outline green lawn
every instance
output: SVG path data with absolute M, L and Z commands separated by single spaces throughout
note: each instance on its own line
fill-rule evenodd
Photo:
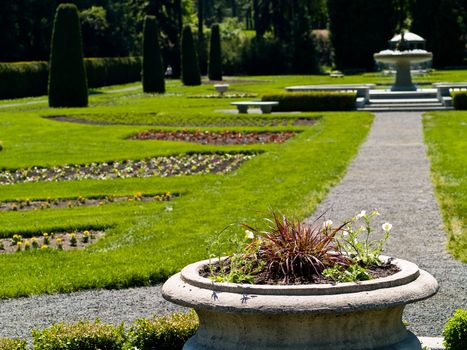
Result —
M 329 188 L 339 181 L 367 134 L 373 118 L 369 113 L 312 113 L 273 115 L 250 115 L 242 116 L 217 111 L 230 108 L 231 99 L 205 98 L 188 98 L 193 95 L 214 93 L 212 85 L 188 88 L 173 80 L 168 83 L 168 93 L 163 96 L 142 94 L 140 89 L 110 94 L 104 92 L 121 87 L 103 88 L 90 98 L 90 109 L 51 109 L 43 105 L 29 105 L 20 107 L 0 109 L 0 139 L 5 147 L 0 153 L 0 169 L 15 169 L 36 166 L 48 167 L 69 164 L 85 164 L 129 159 L 136 160 L 158 156 L 203 153 L 249 152 L 257 155 L 236 170 L 224 175 L 214 174 L 186 176 L 28 183 L 1 186 L 0 201 L 132 195 L 138 192 L 145 194 L 172 192 L 181 195 L 168 202 L 123 202 L 106 204 L 101 206 L 0 212 L 0 236 L 11 237 L 15 234 L 30 236 L 44 232 L 97 228 L 106 229 L 106 236 L 93 246 L 81 251 L 41 251 L 0 254 L 0 275 L 4 277 L 0 286 L 0 298 L 101 287 L 110 288 L 150 284 L 163 280 L 188 263 L 207 257 L 208 242 L 231 223 L 258 222 L 272 207 L 301 218 L 311 214 L 319 201 L 323 199 Z M 243 146 L 211 146 L 182 142 L 125 140 L 127 136 L 139 131 L 150 129 L 176 130 L 181 128 L 215 130 L 295 130 L 298 135 L 282 144 L 263 144 Z M 230 81 L 232 93 L 260 93 L 279 90 L 288 85 L 302 84 L 317 77 L 246 77 Z M 50 120 L 51 115 L 118 123 L 118 125 L 91 125 Z M 294 125 L 296 118 L 314 118 L 317 122 L 313 126 Z M 242 234 L 238 227 L 232 230 L 230 234 Z
M 449 237 L 448 242 L 448 249 L 454 256 L 463 262 L 467 262 L 467 111 L 452 111 L 426 114 L 423 119 L 424 125 L 425 141 L 428 146 L 428 152 L 431 162 L 432 177 L 435 187 L 438 200 Z

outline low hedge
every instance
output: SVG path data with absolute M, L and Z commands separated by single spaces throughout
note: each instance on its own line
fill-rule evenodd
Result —
M 104 350 L 118 350 L 122 349 L 125 343 L 125 337 L 123 325 L 116 327 L 112 325 L 102 324 L 98 321 L 92 323 L 89 321 L 81 321 L 75 324 L 60 323 L 52 325 L 51 327 L 41 330 L 32 330 L 33 340 L 33 346 L 34 350 L 93 350 L 97 349 Z
M 129 329 L 128 336 L 128 343 L 132 348 L 136 348 L 140 350 L 150 350 L 154 349 L 163 350 L 181 350 L 184 344 L 196 331 L 198 327 L 198 320 L 196 312 L 192 311 L 188 313 L 175 313 L 171 315 L 159 317 L 151 319 L 143 319 L 136 321 L 134 326 Z
M 4 338 L 0 338 L 0 350 L 28 350 L 29 348 L 27 342 L 23 340 L 17 339 Z
M 16 63 L 0 63 L 0 99 L 6 99 L 33 96 L 45 95 L 47 91 L 48 73 L 48 62 L 18 62 Z
M 262 101 L 278 101 L 280 105 L 273 107 L 273 111 L 285 112 L 286 111 L 347 111 L 354 110 L 355 108 L 356 93 L 332 92 L 311 92 L 307 93 L 295 93 L 273 94 L 267 94 L 262 96 Z
M 85 65 L 87 72 L 88 86 L 92 88 L 96 87 L 127 83 L 141 80 L 141 57 L 118 57 L 116 58 L 89 58 L 85 59 Z
M 48 62 L 18 62 L 16 63 L 0 63 L 0 99 L 7 99 L 24 97 L 41 96 L 47 94 L 48 66 Z M 117 84 L 122 84 L 141 80 L 141 57 L 117 57 L 115 58 L 89 58 L 85 59 L 85 65 L 87 73 L 88 87 L 92 88 Z
M 162 350 L 181 350 L 184 344 L 196 331 L 198 327 L 198 318 L 195 311 L 185 313 L 174 313 L 170 315 L 136 320 L 126 333 L 123 324 L 117 327 L 99 322 L 81 321 L 75 324 L 61 323 L 56 324 L 42 330 L 33 330 L 33 350 L 122 350 L 127 349 L 149 350 L 153 349 Z M 0 338 L 0 350 L 29 350 L 27 343 L 21 340 Z
M 461 91 L 457 92 L 453 92 L 452 95 L 452 100 L 454 108 L 458 110 L 467 110 L 467 91 Z
M 459 309 L 455 311 L 455 312 L 452 318 L 449 319 L 444 329 L 443 333 L 445 349 L 448 350 L 465 350 L 467 343 L 467 310 Z

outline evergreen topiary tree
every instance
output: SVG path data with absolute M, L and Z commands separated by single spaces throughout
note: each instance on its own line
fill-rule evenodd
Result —
M 182 35 L 181 65 L 182 71 L 182 81 L 184 85 L 191 86 L 201 85 L 201 78 L 198 59 L 194 44 L 192 32 L 191 27 L 187 25 L 184 27 Z
M 214 24 L 211 29 L 210 47 L 209 56 L 209 80 L 222 80 L 222 59 L 221 48 L 220 33 L 220 29 L 218 24 Z
M 86 107 L 88 104 L 88 93 L 86 73 L 84 63 L 80 24 L 77 6 L 73 4 L 66 3 L 58 6 L 55 16 L 51 42 L 51 53 L 50 60 L 48 90 L 50 107 Z
M 160 49 L 159 38 L 159 33 L 155 16 L 146 16 L 144 21 L 143 38 L 143 62 L 142 77 L 143 91 L 147 93 L 165 93 L 165 86 L 164 73 Z

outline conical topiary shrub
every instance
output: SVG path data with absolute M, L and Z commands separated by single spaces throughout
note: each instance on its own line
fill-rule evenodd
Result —
M 159 38 L 159 33 L 155 16 L 146 16 L 144 21 L 143 38 L 143 64 L 142 77 L 143 91 L 147 93 L 165 93 L 165 86 L 164 73 L 160 49 Z
M 49 73 L 48 91 L 49 97 L 49 106 L 54 107 L 86 107 L 88 104 L 88 94 L 86 74 L 83 57 L 83 53 L 80 24 L 78 12 L 76 5 L 67 3 L 58 5 L 55 17 L 51 43 L 51 51 Z
M 222 80 L 222 61 L 221 46 L 219 26 L 218 24 L 214 24 L 211 29 L 210 47 L 209 58 L 209 80 Z
M 192 34 L 191 27 L 187 25 L 184 27 L 182 35 L 181 67 L 182 69 L 182 81 L 184 85 L 192 86 L 201 85 L 201 78 L 198 59 L 193 40 L 193 36 Z

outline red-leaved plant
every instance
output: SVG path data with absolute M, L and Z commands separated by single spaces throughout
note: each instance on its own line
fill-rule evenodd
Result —
M 269 223 L 268 230 L 259 230 L 247 225 L 242 225 L 256 236 L 250 245 L 257 245 L 257 258 L 264 263 L 268 277 L 275 279 L 280 279 L 286 284 L 290 282 L 308 280 L 314 275 L 320 275 L 326 268 L 338 265 L 346 268 L 353 262 L 347 257 L 343 255 L 335 241 L 335 236 L 346 224 L 334 229 L 326 221 L 321 225 L 317 224 L 319 219 L 312 224 L 303 223 L 295 219 L 290 219 L 283 215 L 273 212 L 273 219 L 266 219 Z

